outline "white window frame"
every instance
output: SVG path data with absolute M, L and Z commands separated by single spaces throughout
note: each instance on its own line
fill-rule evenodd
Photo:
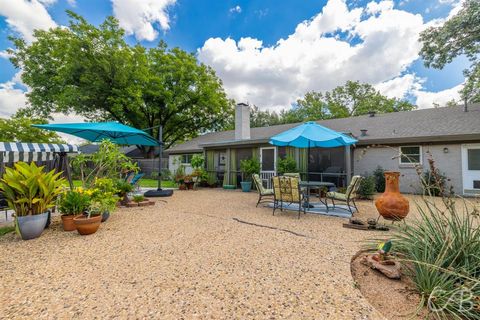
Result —
M 192 158 L 193 154 L 181 154 L 180 157 L 180 165 L 186 166 L 190 166 L 191 164 L 191 162 L 184 162 L 183 161 L 183 157 L 186 156 L 186 157 L 190 156 L 190 161 L 191 161 L 191 156 Z
M 423 150 L 421 145 L 401 145 L 403 146 L 399 146 L 399 164 L 400 166 L 417 165 L 422 165 L 423 163 Z M 402 162 L 402 148 L 404 148 L 405 147 L 418 147 L 419 149 L 419 162 Z

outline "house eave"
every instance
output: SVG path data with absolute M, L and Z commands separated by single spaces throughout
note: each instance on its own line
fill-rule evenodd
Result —
M 378 139 L 359 139 L 357 146 L 378 144 L 389 145 L 407 144 L 418 143 L 434 143 L 451 142 L 455 142 L 459 143 L 463 142 L 480 141 L 480 134 L 466 134 L 461 135 L 452 135 L 434 136 L 412 137 L 391 138 L 385 139 L 386 138 Z

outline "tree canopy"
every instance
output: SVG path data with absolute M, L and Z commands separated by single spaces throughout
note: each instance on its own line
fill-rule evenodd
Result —
M 471 102 L 475 102 L 480 101 L 480 0 L 465 0 L 460 11 L 449 19 L 443 25 L 428 28 L 420 34 L 420 40 L 422 43 L 422 48 L 420 54 L 423 58 L 426 66 L 441 69 L 455 58 L 459 56 L 465 55 L 471 63 L 470 67 L 463 72 L 467 80 L 462 91 L 461 91 L 463 98 Z
M 147 128 L 152 135 L 157 136 L 158 125 L 163 125 L 163 136 L 166 147 L 192 138 L 203 132 L 222 129 L 230 122 L 233 115 L 233 101 L 227 99 L 220 80 L 209 66 L 199 63 L 194 55 L 177 48 L 170 49 L 162 41 L 156 48 L 146 48 L 138 44 L 134 46 L 128 45 L 124 39 L 124 30 L 120 28 L 117 20 L 110 16 L 97 28 L 78 15 L 69 11 L 70 23 L 68 28 L 60 27 L 46 31 L 38 30 L 34 33 L 35 41 L 30 44 L 19 38 L 11 38 L 16 48 L 10 51 L 13 56 L 11 59 L 15 66 L 23 69 L 22 81 L 32 89 L 27 95 L 30 105 L 24 112 L 37 116 L 47 117 L 56 111 L 66 114 L 75 113 L 93 121 L 113 120 L 141 129 Z M 139 147 L 149 156 L 153 156 L 153 147 Z
M 376 90 L 372 85 L 355 81 L 347 81 L 345 85 L 337 87 L 330 91 L 323 93 L 313 91 L 306 93 L 304 97 L 298 100 L 296 105 L 290 110 L 277 113 L 265 111 L 259 111 L 256 107 L 252 110 L 251 127 L 310 121 L 321 120 L 362 115 L 372 112 L 383 113 L 413 110 L 415 106 L 407 101 L 386 97 Z
M 7 119 L 0 118 L 0 141 L 7 142 L 22 142 L 45 143 L 65 143 L 55 132 L 43 130 L 30 126 L 33 124 L 47 124 L 48 121 L 41 119 L 33 119 L 26 117 L 14 116 L 13 118 Z

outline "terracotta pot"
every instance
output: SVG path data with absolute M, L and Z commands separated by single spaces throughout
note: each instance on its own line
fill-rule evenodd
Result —
M 387 220 L 391 220 L 396 221 L 404 219 L 407 215 L 409 211 L 409 202 L 404 196 L 400 194 L 399 189 L 399 180 L 400 172 L 385 172 L 385 177 L 386 185 L 385 192 L 375 201 L 375 205 L 378 211 L 383 218 Z
M 95 233 L 98 229 L 101 223 L 102 217 L 102 215 L 94 216 L 89 218 L 86 216 L 81 216 L 75 217 L 73 220 L 76 226 L 78 233 L 82 235 L 87 235 Z
M 77 229 L 73 220 L 75 217 L 82 216 L 82 214 L 78 215 L 61 215 L 62 223 L 64 231 L 73 231 Z

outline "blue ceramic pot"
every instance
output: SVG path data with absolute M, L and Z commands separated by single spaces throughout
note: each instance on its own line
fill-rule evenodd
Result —
M 101 222 L 106 222 L 104 221 L 108 220 L 109 216 L 110 216 L 110 212 L 106 211 L 104 211 L 102 215 L 102 219 Z
M 38 215 L 22 216 L 16 217 L 21 236 L 23 240 L 28 240 L 36 238 L 40 236 L 45 228 L 48 218 L 48 212 Z
M 241 183 L 240 181 L 241 187 L 243 192 L 249 192 L 251 191 L 252 183 L 251 181 L 242 181 Z

